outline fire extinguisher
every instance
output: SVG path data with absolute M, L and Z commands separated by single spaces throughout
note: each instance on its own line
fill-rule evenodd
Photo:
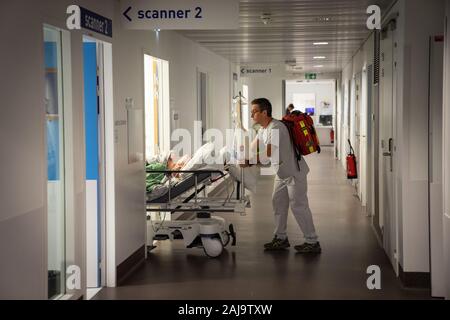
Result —
M 334 131 L 332 128 L 330 131 L 330 138 L 331 144 L 334 144 L 334 140 L 335 136 Z
M 348 141 L 348 142 L 350 146 L 350 152 L 347 156 L 346 160 L 347 164 L 347 178 L 350 179 L 358 179 L 356 162 L 356 157 L 354 153 L 354 149 L 353 149 L 349 138 Z

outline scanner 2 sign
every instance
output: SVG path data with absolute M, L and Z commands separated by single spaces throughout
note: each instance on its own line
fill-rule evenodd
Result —
M 202 29 L 235 29 L 239 28 L 239 4 L 238 0 L 229 0 L 225 1 L 221 0 L 121 0 L 122 24 L 125 29 L 150 30 L 171 30 Z

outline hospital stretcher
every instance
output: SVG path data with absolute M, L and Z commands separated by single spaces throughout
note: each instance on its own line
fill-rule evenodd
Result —
M 227 174 L 219 170 L 196 170 L 152 171 L 147 173 L 162 173 L 168 176 L 169 182 L 168 191 L 163 195 L 155 199 L 147 200 L 147 213 L 154 212 L 162 212 L 171 214 L 177 212 L 193 212 L 196 216 L 194 220 L 188 220 L 162 221 L 152 222 L 149 215 L 147 215 L 147 250 L 153 250 L 153 240 L 166 240 L 183 239 L 186 248 L 203 248 L 206 255 L 210 257 L 217 257 L 221 255 L 225 246 L 232 242 L 232 246 L 236 244 L 236 234 L 232 224 L 228 225 L 223 217 L 211 216 L 215 212 L 239 213 L 245 216 L 245 209 L 250 206 L 249 198 L 244 195 L 243 186 L 238 182 L 232 193 L 228 192 L 227 197 L 206 197 L 205 189 L 210 184 L 226 177 Z M 187 174 L 187 177 L 173 185 L 170 181 L 173 174 Z M 236 199 L 232 199 L 233 193 L 237 189 Z M 242 172 L 241 181 L 243 181 L 243 169 Z

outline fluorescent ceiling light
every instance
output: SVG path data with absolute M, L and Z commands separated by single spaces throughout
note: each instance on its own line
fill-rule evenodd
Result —
M 326 59 L 326 57 L 324 56 L 316 56 L 312 58 L 316 60 L 322 59 Z
M 330 43 L 326 42 L 315 42 L 312 44 L 317 45 L 327 45 Z
M 314 68 L 321 68 L 324 66 L 322 65 L 315 65 Z

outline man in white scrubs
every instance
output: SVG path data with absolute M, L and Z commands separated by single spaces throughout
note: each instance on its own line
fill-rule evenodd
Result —
M 264 245 L 266 250 L 281 250 L 291 247 L 286 233 L 287 225 L 288 209 L 290 208 L 305 238 L 305 242 L 294 247 L 299 253 L 320 253 L 321 249 L 315 229 L 307 195 L 307 175 L 310 169 L 304 159 L 298 161 L 295 154 L 293 145 L 287 127 L 280 121 L 272 118 L 272 107 L 270 101 L 264 98 L 252 100 L 252 109 L 251 113 L 252 119 L 262 127 L 259 131 L 255 140 L 252 144 L 253 148 L 259 146 L 256 160 L 252 159 L 250 163 L 256 162 L 260 165 L 263 156 L 270 160 L 270 164 L 276 174 L 272 199 L 272 203 L 275 219 L 275 226 L 274 237 L 272 241 Z

